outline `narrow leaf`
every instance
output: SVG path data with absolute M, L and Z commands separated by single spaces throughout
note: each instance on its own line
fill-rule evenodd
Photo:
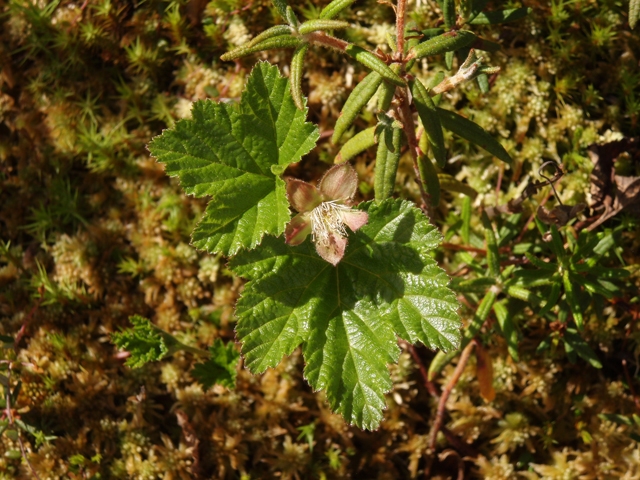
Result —
M 345 52 L 350 56 L 362 64 L 380 75 L 385 79 L 396 85 L 401 86 L 401 87 L 406 85 L 403 79 L 396 74 L 387 64 L 378 57 L 369 51 L 355 45 L 350 45 L 346 47 Z
M 569 275 L 569 272 L 565 270 L 563 274 L 563 283 L 565 290 L 566 299 L 574 318 L 578 330 L 583 330 L 583 316 L 576 294 L 574 290 L 574 286 Z
M 637 24 L 640 17 L 640 0 L 630 0 L 629 7 L 629 24 L 631 29 L 633 30 Z
M 433 381 L 438 374 L 457 356 L 460 352 L 456 350 L 450 352 L 438 351 L 431 362 L 428 370 L 427 377 L 429 381 Z
M 319 19 L 330 19 L 335 17 L 342 11 L 348 7 L 356 1 L 354 0 L 333 0 L 320 12 Z
M 447 158 L 441 122 L 436 107 L 427 90 L 417 77 L 411 85 L 411 90 L 416 108 L 421 121 L 424 127 L 434 157 L 438 165 L 442 168 L 446 163 Z
M 293 48 L 298 46 L 303 41 L 299 38 L 297 38 L 287 34 L 288 35 L 283 35 L 271 37 L 251 46 L 244 45 L 222 55 L 220 60 L 227 61 L 233 60 L 247 55 L 265 50 L 285 48 Z
M 452 176 L 448 174 L 442 173 L 438 173 L 438 178 L 442 189 L 447 191 L 452 192 L 460 193 L 467 196 L 472 199 L 476 198 L 478 194 L 473 188 L 466 184 L 459 181 Z
M 191 119 L 181 120 L 174 128 L 153 139 L 149 147 L 152 155 L 165 165 L 166 173 L 171 176 L 178 176 L 186 193 L 199 197 L 212 196 L 202 220 L 193 233 L 192 240 L 195 246 L 213 253 L 234 254 L 242 248 L 252 248 L 259 244 L 264 234 L 281 235 L 290 216 L 284 181 L 277 175 L 312 149 L 319 136 L 316 126 L 305 121 L 306 112 L 297 109 L 291 96 L 288 81 L 280 76 L 277 67 L 260 62 L 251 73 L 239 105 L 219 104 L 209 101 L 195 102 Z
M 445 26 L 449 30 L 455 27 L 456 23 L 456 11 L 455 0 L 443 0 L 442 3 L 443 15 Z
M 470 235 L 471 229 L 470 225 L 471 219 L 471 198 L 467 195 L 463 200 L 461 215 L 462 221 L 461 236 L 465 245 L 470 245 Z
M 479 146 L 506 163 L 511 164 L 512 160 L 508 153 L 500 143 L 481 127 L 475 123 L 456 113 L 438 107 L 437 109 L 443 127 L 451 131 L 457 135 Z
M 335 164 L 343 163 L 347 161 L 366 150 L 374 146 L 376 142 L 375 137 L 375 133 L 376 127 L 374 126 L 360 132 L 351 138 L 343 145 L 334 161 Z
M 475 41 L 476 37 L 472 32 L 462 30 L 445 33 L 436 37 L 431 38 L 415 46 L 409 51 L 408 58 L 418 58 L 450 52 L 469 46 Z
M 572 350 L 580 357 L 590 363 L 594 368 L 601 369 L 602 365 L 595 353 L 584 339 L 579 334 L 574 328 L 567 328 L 563 335 L 563 339 L 565 343 L 565 348 L 569 347 Z
M 524 18 L 532 12 L 531 8 L 523 7 L 519 8 L 488 12 L 481 12 L 472 20 L 469 23 L 473 25 L 478 25 L 499 24 L 519 20 Z
M 389 109 L 397 88 L 396 86 L 387 82 L 382 82 L 379 88 L 378 95 L 378 110 L 381 112 L 387 112 Z M 391 68 L 395 73 L 399 72 L 401 68 L 401 64 L 392 64 Z
M 323 19 L 315 19 L 304 22 L 300 25 L 298 29 L 299 34 L 304 35 L 310 33 L 314 31 L 323 30 L 323 31 L 330 30 L 344 29 L 350 26 L 349 22 L 335 20 Z
M 497 297 L 496 289 L 490 288 L 487 292 L 478 306 L 474 315 L 470 323 L 464 333 L 461 349 L 463 349 L 478 333 L 484 324 L 489 315 Z
M 277 25 L 267 29 L 259 34 L 248 42 L 240 47 L 250 47 L 254 46 L 267 39 L 275 37 L 287 35 L 291 35 L 293 31 L 290 26 L 286 25 Z
M 483 212 L 481 218 L 484 229 L 485 239 L 487 250 L 487 264 L 490 276 L 497 279 L 500 275 L 500 271 L 499 254 L 495 232 L 486 212 Z
M 425 155 L 421 155 L 418 159 L 418 168 L 420 176 L 420 180 L 426 192 L 430 197 L 432 206 L 436 207 L 439 205 L 440 197 L 440 185 L 437 172 L 431 160 Z
M 287 20 L 287 16 L 286 12 L 288 7 L 287 2 L 284 0 L 272 0 L 273 5 L 275 6 L 282 19 Z
M 249 280 L 237 305 L 237 331 L 247 367 L 256 373 L 272 367 L 301 343 L 306 364 L 305 375 L 313 389 L 325 389 L 332 408 L 342 414 L 347 422 L 369 429 L 378 428 L 385 405 L 384 394 L 392 387 L 387 365 L 397 360 L 399 353 L 396 335 L 412 343 L 423 342 L 428 348 L 457 349 L 460 336 L 456 296 L 447 286 L 449 280 L 430 254 L 440 241 L 440 235 L 423 214 L 409 202 L 390 199 L 379 204 L 369 202 L 358 206 L 368 213 L 369 222 L 350 236 L 345 256 L 336 267 L 319 258 L 311 241 L 292 247 L 273 237 L 265 237 L 260 249 L 242 252 L 232 260 L 231 269 Z
M 504 338 L 507 344 L 507 347 L 510 355 L 515 361 L 519 361 L 518 346 L 518 335 L 514 324 L 512 316 L 503 302 L 496 302 L 493 306 L 494 312 Z
M 292 57 L 290 73 L 290 84 L 292 97 L 298 109 L 305 112 L 305 101 L 302 89 L 302 81 L 304 65 L 304 58 L 308 49 L 309 45 L 308 43 L 302 43 L 296 49 Z
M 401 139 L 402 131 L 400 128 L 385 128 L 379 137 L 375 168 L 374 188 L 376 202 L 380 202 L 392 196 L 395 186 L 395 182 L 401 151 Z M 389 148 L 390 143 L 393 148 Z
M 337 143 L 345 132 L 351 125 L 361 110 L 375 94 L 382 81 L 382 77 L 376 72 L 371 72 L 354 88 L 344 105 L 341 113 L 335 125 L 331 143 Z

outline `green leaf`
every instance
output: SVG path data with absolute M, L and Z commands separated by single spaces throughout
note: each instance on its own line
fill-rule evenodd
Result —
M 401 154 L 402 129 L 392 127 L 383 127 L 379 136 L 375 167 L 375 176 L 374 181 L 375 199 L 378 203 L 388 198 L 393 194 L 398 166 Z
M 356 0 L 332 0 L 320 13 L 319 18 L 324 19 L 329 19 L 333 18 L 339 14 L 343 10 L 351 5 Z
M 506 163 L 511 165 L 512 161 L 510 156 L 503 146 L 479 125 L 454 112 L 443 109 L 438 107 L 437 110 L 443 127 L 451 131 L 457 135 L 479 146 Z
M 249 42 L 249 44 L 240 46 L 222 55 L 220 59 L 224 61 L 230 61 L 254 53 L 266 50 L 297 47 L 301 43 L 303 43 L 301 39 L 290 35 L 291 34 L 284 34 L 286 35 L 274 36 L 265 39 L 258 43 Z
M 275 6 L 277 10 L 281 17 L 285 20 L 287 20 L 287 10 L 288 6 L 286 1 L 284 0 L 272 0 L 273 5 Z
M 344 29 L 350 26 L 349 22 L 335 20 L 325 19 L 315 19 L 304 22 L 300 25 L 298 29 L 299 34 L 304 35 L 310 33 L 314 31 L 323 30 L 327 30 Z
M 305 375 L 314 389 L 325 389 L 332 408 L 342 414 L 348 422 L 371 430 L 379 425 L 385 404 L 384 395 L 392 387 L 387 365 L 397 360 L 399 353 L 396 335 L 412 343 L 421 342 L 431 349 L 456 350 L 460 340 L 456 295 L 447 287 L 448 279 L 430 254 L 440 241 L 440 235 L 425 216 L 409 202 L 389 199 L 379 204 L 368 202 L 358 206 L 369 214 L 369 222 L 352 235 L 344 257 L 335 268 L 317 255 L 311 241 L 292 247 L 273 237 L 266 237 L 260 249 L 241 253 L 232 260 L 231 267 L 235 274 L 250 279 L 237 305 L 237 331 L 247 367 L 256 373 L 276 365 L 302 343 L 306 362 Z
M 375 137 L 375 133 L 376 127 L 374 126 L 360 132 L 352 137 L 343 145 L 334 161 L 335 164 L 343 163 L 371 147 L 375 145 L 376 142 Z
M 505 10 L 486 12 L 481 12 L 472 20 L 468 23 L 475 25 L 482 25 L 506 23 L 522 19 L 532 12 L 532 8 L 523 7 L 521 8 L 509 9 Z
M 629 24 L 631 29 L 634 29 L 637 24 L 640 17 L 640 0 L 630 0 L 629 7 Z
M 160 360 L 169 353 L 169 347 L 166 343 L 165 338 L 161 331 L 152 325 L 148 319 L 138 315 L 128 317 L 133 327 L 111 335 L 112 342 L 120 349 L 128 351 L 131 355 L 124 364 L 132 368 L 139 368 L 149 362 Z
M 373 71 L 376 72 L 386 80 L 401 87 L 406 85 L 403 79 L 396 73 L 382 60 L 377 56 L 367 50 L 355 45 L 348 45 L 345 50 L 347 54 L 359 62 Z
M 582 337 L 578 334 L 577 330 L 571 328 L 567 328 L 562 338 L 565 344 L 565 348 L 568 354 L 571 352 L 575 352 L 580 357 L 590 363 L 593 367 L 599 369 L 603 367 L 596 354 Z
M 362 108 L 366 105 L 376 92 L 382 81 L 382 77 L 376 72 L 370 72 L 362 81 L 357 84 L 347 99 L 344 105 L 341 113 L 334 127 L 334 132 L 332 136 L 332 143 L 337 143 L 356 118 Z
M 446 29 L 451 29 L 455 26 L 456 22 L 456 11 L 455 0 L 443 0 L 442 2 L 443 16 Z
M 292 57 L 290 72 L 290 80 L 291 92 L 294 102 L 299 110 L 305 111 L 305 102 L 302 90 L 302 82 L 304 63 L 304 59 L 309 46 L 309 43 L 303 43 L 296 48 Z
M 437 108 L 424 85 L 417 78 L 410 84 L 413 96 L 413 100 L 426 133 L 435 159 L 438 165 L 442 168 L 446 163 L 447 157 L 444 142 L 444 137 L 440 120 L 437 112 Z
M 175 129 L 167 130 L 151 142 L 149 149 L 159 162 L 164 163 L 167 175 L 179 177 L 185 192 L 199 197 L 212 196 L 203 218 L 192 234 L 193 245 L 212 253 L 235 254 L 242 248 L 255 248 L 265 234 L 281 235 L 290 216 L 285 183 L 278 175 L 290 164 L 296 162 L 313 148 L 320 135 L 315 125 L 305 122 L 306 112 L 297 109 L 291 96 L 287 80 L 281 77 L 277 67 L 260 62 L 252 71 L 238 106 L 202 101 L 194 104 L 192 118 L 177 122 Z
M 192 376 L 206 388 L 211 388 L 217 383 L 227 388 L 234 389 L 237 375 L 237 367 L 240 356 L 233 342 L 228 342 L 226 347 L 221 339 L 217 338 L 212 346 L 209 347 L 210 357 L 207 361 L 195 365 L 191 372 Z
M 418 58 L 450 52 L 469 46 L 475 41 L 476 37 L 472 32 L 463 30 L 447 32 L 443 34 L 429 39 L 415 46 L 409 51 L 408 58 Z

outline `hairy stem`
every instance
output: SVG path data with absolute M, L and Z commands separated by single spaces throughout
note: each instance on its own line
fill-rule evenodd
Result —
M 349 43 L 345 41 L 332 36 L 328 35 L 323 32 L 316 31 L 305 35 L 306 39 L 310 42 L 319 45 L 325 46 L 344 52 L 349 45 Z
M 398 0 L 396 11 L 396 40 L 397 50 L 394 56 L 394 59 L 400 61 L 404 58 L 405 29 L 406 17 L 406 6 L 407 0 Z

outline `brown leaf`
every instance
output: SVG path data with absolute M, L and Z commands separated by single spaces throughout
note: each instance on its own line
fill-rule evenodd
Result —
M 490 402 L 494 400 L 496 393 L 493 384 L 493 368 L 491 359 L 485 349 L 477 343 L 475 347 L 476 359 L 476 371 L 481 395 L 485 401 Z
M 564 226 L 571 220 L 574 218 L 588 206 L 584 203 L 580 203 L 574 206 L 566 205 L 559 205 L 548 211 L 544 206 L 539 206 L 537 210 L 537 216 L 544 224 L 551 225 Z

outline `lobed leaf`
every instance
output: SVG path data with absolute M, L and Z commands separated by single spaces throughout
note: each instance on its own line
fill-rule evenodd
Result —
M 301 344 L 306 362 L 305 375 L 314 389 L 325 389 L 332 408 L 343 415 L 348 422 L 369 429 L 377 428 L 385 405 L 384 394 L 392 387 L 387 365 L 397 360 L 399 353 L 396 335 L 411 343 L 422 342 L 429 348 L 456 349 L 460 340 L 456 295 L 447 287 L 448 279 L 430 254 L 440 241 L 440 235 L 423 214 L 409 202 L 389 199 L 379 204 L 369 202 L 358 207 L 368 212 L 369 222 L 351 236 L 344 259 L 335 267 L 318 257 L 311 242 L 292 247 L 273 237 L 266 237 L 260 249 L 241 253 L 232 260 L 231 269 L 249 280 L 237 305 L 237 331 L 248 368 L 257 373 L 278 364 L 282 357 Z
M 212 388 L 216 383 L 230 389 L 235 387 L 237 372 L 237 367 L 240 357 L 233 341 L 229 342 L 225 345 L 220 338 L 217 338 L 209 348 L 210 358 L 204 362 L 196 364 L 190 373 L 199 382 L 206 388 Z
M 165 164 L 166 173 L 171 176 L 178 176 L 186 193 L 199 197 L 208 196 L 212 198 L 200 223 L 193 232 L 192 239 L 194 245 L 211 253 L 235 254 L 242 248 L 254 248 L 265 234 L 278 235 L 283 233 L 290 216 L 284 181 L 278 175 L 290 164 L 296 162 L 313 148 L 319 136 L 317 128 L 313 124 L 305 122 L 306 112 L 297 109 L 289 91 L 288 80 L 281 77 L 277 67 L 260 62 L 251 73 L 239 105 L 219 104 L 209 101 L 195 102 L 191 118 L 178 122 L 175 128 L 164 132 L 150 143 L 149 150 L 158 161 Z

